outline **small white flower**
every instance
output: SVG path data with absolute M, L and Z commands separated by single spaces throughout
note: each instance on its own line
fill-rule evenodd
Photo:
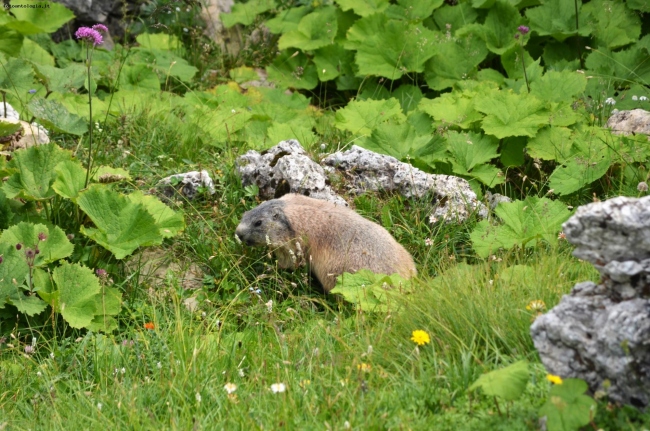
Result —
M 644 96 L 640 96 L 639 99 L 639 101 L 648 101 L 648 97 Z
M 121 368 L 120 372 L 122 373 L 120 374 L 125 374 L 126 371 L 124 367 L 122 368 Z
M 431 214 L 429 218 L 429 223 L 432 224 L 436 223 L 438 220 L 438 218 L 433 214 Z
M 490 279 L 492 280 L 489 280 L 489 284 L 492 285 L 493 285 L 494 281 L 495 280 Z
M 100 410 L 101 412 L 103 405 L 102 403 L 97 403 L 97 407 L 99 411 Z
M 180 7 L 176 7 L 175 9 L 178 13 L 179 12 L 181 11 Z
M 49 356 L 53 359 L 55 358 L 55 355 L 52 351 Z
M 638 101 L 638 96 L 634 95 L 630 98 L 634 101 Z
M 161 370 L 162 366 L 161 362 L 157 362 L 156 366 L 159 370 L 160 368 Z
M 202 399 L 201 394 L 197 392 L 195 395 L 195 400 L 196 398 L 197 403 L 200 403 Z
M 321 151 L 324 151 L 326 148 L 326 144 L 324 143 L 323 142 L 320 146 Z
M 272 312 L 273 306 L 273 300 L 269 300 L 269 301 L 265 303 L 265 304 L 267 308 L 267 312 L 270 313 Z
M 429 238 L 426 238 L 425 241 L 425 245 L 429 247 L 433 245 L 433 241 Z
M 36 345 L 37 341 L 37 337 L 32 337 L 32 341 L 31 344 L 34 348 Z
M 281 393 L 285 392 L 286 388 L 286 387 L 284 383 L 274 383 L 276 384 L 272 384 L 270 388 L 273 393 Z
M 346 420 L 344 423 L 344 429 L 351 429 L 351 425 L 349 421 Z
M 616 102 L 613 98 L 609 97 L 611 98 L 607 98 L 604 103 L 608 105 L 612 105 L 612 106 L 616 104 Z
M 238 375 L 241 377 L 245 377 L 245 374 L 243 369 L 238 369 Z
M 187 33 L 189 30 L 187 28 L 183 28 L 183 31 Z
M 39 377 L 43 376 L 41 375 L 43 374 L 39 371 L 35 374 Z
M 176 365 L 180 365 L 180 360 L 175 360 Z
M 231 111 L 232 114 L 235 114 L 236 112 L 235 108 L 234 110 L 233 108 Z
M 231 383 L 228 383 L 224 385 L 224 388 L 227 393 L 230 394 L 234 393 L 236 391 L 237 387 L 235 384 Z

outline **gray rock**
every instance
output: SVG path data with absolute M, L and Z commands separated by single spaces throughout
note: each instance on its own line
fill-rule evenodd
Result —
M 330 172 L 338 172 L 344 177 L 346 190 L 353 194 L 361 194 L 367 191 L 396 192 L 407 198 L 422 198 L 430 195 L 433 206 L 433 210 L 431 216 L 435 219 L 441 219 L 451 221 L 461 221 L 467 219 L 471 213 L 478 211 L 481 217 L 487 217 L 487 210 L 483 204 L 477 200 L 476 194 L 472 191 L 467 181 L 458 177 L 428 174 L 407 163 L 401 162 L 394 157 L 378 154 L 357 146 L 352 146 L 349 150 L 332 154 L 321 161 Z
M 603 202 L 599 202 L 580 207 L 564 225 L 567 240 L 578 246 L 573 254 L 593 263 L 603 276 L 600 284 L 585 282 L 577 284 L 569 295 L 565 295 L 556 307 L 536 319 L 531 328 L 531 334 L 542 361 L 551 374 L 584 379 L 592 391 L 605 390 L 611 400 L 639 407 L 648 407 L 650 401 L 650 198 L 635 199 L 619 197 Z
M 157 185 L 158 189 L 163 196 L 169 198 L 177 197 L 180 195 L 190 200 L 194 199 L 197 194 L 200 187 L 205 188 L 209 194 L 214 194 L 215 190 L 213 181 L 206 169 L 201 171 L 193 171 L 185 173 L 175 174 L 162 179 Z
M 640 109 L 635 109 L 633 110 L 628 110 L 613 112 L 607 122 L 607 127 L 611 129 L 614 133 L 627 135 L 632 134 L 643 134 L 650 135 L 650 112 Z
M 574 216 L 569 219 L 562 227 L 568 241 L 577 246 L 574 255 L 579 258 L 586 260 L 598 265 L 602 265 L 615 260 L 620 262 L 628 260 L 639 261 L 650 257 L 650 196 L 638 199 L 634 198 L 618 197 L 602 202 L 597 202 L 578 208 Z
M 241 178 L 242 186 L 256 185 L 259 189 L 260 198 L 267 199 L 278 198 L 287 193 L 297 193 L 347 206 L 347 202 L 331 189 L 327 175 L 321 166 L 310 159 L 305 151 L 297 140 L 286 140 L 262 153 L 252 150 L 239 157 L 236 162 L 236 168 Z

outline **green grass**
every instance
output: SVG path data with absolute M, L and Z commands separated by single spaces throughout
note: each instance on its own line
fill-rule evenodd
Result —
M 162 250 L 169 260 L 200 265 L 206 273 L 201 289 L 183 290 L 178 273 L 169 272 L 163 282 L 138 278 L 138 264 L 122 266 L 113 276 L 125 299 L 118 330 L 107 335 L 69 329 L 58 316 L 20 320 L 2 332 L 11 334 L 0 347 L 0 429 L 302 429 L 350 429 L 537 430 L 537 411 L 546 399 L 549 387 L 528 333 L 535 315 L 525 307 L 531 300 L 543 300 L 549 310 L 576 282 L 599 279 L 593 267 L 570 256 L 571 247 L 504 254 L 498 260 L 476 261 L 467 244 L 472 225 L 429 225 L 426 203 L 373 194 L 356 198 L 357 211 L 387 227 L 415 256 L 420 272 L 416 291 L 405 299 L 400 310 L 389 314 L 362 313 L 335 296 L 325 296 L 313 288 L 305 271 L 280 271 L 262 249 L 246 249 L 234 241 L 233 232 L 243 212 L 257 204 L 240 186 L 232 166 L 236 151 L 218 153 L 208 146 L 196 152 L 190 141 L 181 139 L 186 131 L 144 114 L 128 118 L 130 143 L 126 158 L 116 139 L 126 132 L 118 127 L 108 129 L 98 161 L 129 168 L 136 178 L 129 187 L 149 188 L 161 177 L 184 169 L 207 168 L 215 175 L 217 194 L 183 205 L 188 225 L 181 237 L 167 243 Z M 521 400 L 497 408 L 493 400 L 466 390 L 484 372 L 498 369 L 521 358 L 531 361 L 531 379 Z M 616 429 L 638 429 L 646 418 L 614 407 L 609 413 L 603 403 L 600 423 L 617 423 Z M 432 340 L 419 348 L 409 339 L 415 329 L 425 330 Z M 287 385 L 284 393 L 273 393 L 270 386 L 279 382 Z M 192 166 L 170 153 L 194 157 Z M 184 304 L 190 296 L 197 300 L 192 312 Z M 224 387 L 229 382 L 238 387 L 229 397 Z M 35 336 L 35 353 L 23 353 Z M 424 238 L 432 238 L 433 245 L 425 246 Z M 156 329 L 144 328 L 151 321 Z

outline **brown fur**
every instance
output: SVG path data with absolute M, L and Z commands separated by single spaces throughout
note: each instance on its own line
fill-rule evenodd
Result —
M 288 194 L 279 199 L 270 200 L 245 213 L 236 231 L 236 236 L 249 246 L 260 246 L 267 245 L 274 249 L 280 268 L 296 268 L 306 262 L 310 264 L 312 272 L 322 285 L 327 293 L 336 285 L 336 277 L 344 272 L 355 272 L 364 268 L 377 273 L 391 274 L 398 273 L 407 279 L 417 274 L 412 257 L 383 227 L 364 218 L 349 208 L 329 202 L 295 194 Z

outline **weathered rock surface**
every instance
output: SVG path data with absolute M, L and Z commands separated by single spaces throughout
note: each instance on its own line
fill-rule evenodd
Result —
M 19 124 L 23 127 L 13 135 L 0 140 L 0 146 L 5 149 L 11 151 L 27 148 L 36 145 L 46 144 L 50 142 L 49 138 L 48 131 L 40 125 L 36 123 L 29 123 L 19 119 L 19 114 L 10 104 L 6 103 L 6 117 L 5 114 L 5 104 L 0 102 L 0 121 L 15 124 Z
M 460 221 L 464 220 L 472 213 L 478 210 L 482 217 L 487 216 L 487 210 L 483 204 L 478 201 L 476 195 L 471 189 L 468 182 L 461 178 L 452 176 L 427 174 L 407 163 L 403 163 L 393 157 L 376 153 L 353 145 L 350 149 L 344 152 L 337 152 L 325 158 L 322 162 L 330 172 L 339 172 L 344 178 L 346 187 L 351 194 L 359 194 L 369 191 L 396 192 L 407 198 L 422 198 L 430 195 L 434 209 L 431 215 L 437 219 Z
M 200 187 L 205 188 L 209 194 L 214 194 L 215 190 L 213 181 L 207 170 L 203 170 L 171 175 L 161 180 L 157 186 L 164 197 L 171 198 L 180 195 L 190 200 L 194 199 Z
M 627 135 L 630 134 L 643 134 L 650 135 L 650 112 L 642 109 L 630 110 L 620 111 L 614 110 L 607 122 L 607 127 L 611 129 L 613 132 Z
M 565 295 L 559 304 L 547 313 L 537 318 L 531 327 L 532 339 L 548 372 L 565 377 L 583 378 L 593 391 L 605 390 L 611 400 L 640 407 L 647 407 L 650 403 L 650 196 L 639 199 L 620 197 L 583 206 L 563 225 L 567 240 L 576 245 L 575 256 L 592 262 L 603 276 L 600 284 L 585 282 L 577 284 L 569 295 Z
M 314 198 L 326 200 L 347 206 L 345 200 L 336 194 L 329 185 L 326 173 L 322 167 L 310 159 L 305 151 L 297 140 L 287 140 L 261 153 L 252 150 L 239 157 L 236 162 L 236 167 L 244 186 L 255 185 L 259 186 L 259 195 L 264 199 L 278 198 L 289 192 L 303 194 Z
M 432 213 L 434 218 L 458 221 L 465 220 L 473 211 L 478 211 L 481 216 L 487 215 L 487 210 L 483 204 L 478 201 L 475 194 L 464 179 L 443 175 L 433 175 L 425 173 L 407 163 L 403 163 L 392 157 L 375 153 L 356 146 L 345 152 L 337 152 L 323 159 L 322 166 L 311 160 L 297 140 L 284 141 L 264 152 L 249 151 L 237 159 L 236 166 L 244 186 L 255 184 L 259 187 L 261 197 L 265 199 L 277 198 L 289 192 L 304 194 L 316 198 L 347 205 L 344 199 L 336 194 L 331 187 L 329 177 L 337 175 L 342 177 L 344 186 L 350 194 L 361 194 L 367 191 L 397 192 L 408 198 L 430 196 L 434 207 Z

